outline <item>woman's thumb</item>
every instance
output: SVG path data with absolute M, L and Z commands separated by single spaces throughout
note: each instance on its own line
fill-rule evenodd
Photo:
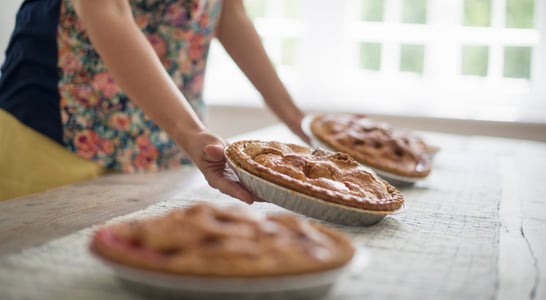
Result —
M 206 146 L 205 146 L 204 150 L 206 159 L 212 162 L 214 162 L 221 161 L 225 159 L 224 153 L 224 149 L 223 145 L 217 144 L 210 144 Z

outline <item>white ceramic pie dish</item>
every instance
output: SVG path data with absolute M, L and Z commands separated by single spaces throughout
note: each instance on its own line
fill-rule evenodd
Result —
M 402 213 L 405 209 L 405 205 L 394 211 L 378 211 L 359 209 L 330 202 L 295 191 L 268 181 L 249 172 L 239 167 L 228 159 L 228 163 L 238 176 L 242 185 L 261 199 L 297 213 L 310 217 L 338 224 L 354 226 L 369 226 L 377 223 L 388 215 Z
M 132 267 L 114 262 L 99 255 L 91 253 L 113 271 L 121 281 L 129 290 L 152 297 L 174 297 L 178 299 L 216 299 L 220 300 L 237 299 L 315 299 L 323 296 L 328 293 L 335 283 L 345 275 L 350 276 L 362 272 L 369 261 L 369 255 L 365 248 L 356 248 L 355 254 L 352 260 L 344 266 L 329 270 L 298 275 L 259 277 L 219 277 L 187 276 L 165 273 Z
M 375 168 L 365 164 L 358 162 L 362 165 L 376 172 L 376 174 L 383 178 L 396 187 L 400 187 L 409 186 L 414 184 L 420 180 L 422 180 L 425 178 L 418 178 L 403 176 L 382 170 Z M 337 151 L 328 146 L 315 136 L 311 129 L 311 123 L 315 115 L 311 114 L 306 115 L 302 121 L 301 127 L 304 132 L 311 138 L 311 147 L 316 148 L 321 148 L 325 150 L 336 152 Z M 433 156 L 431 153 L 431 158 Z

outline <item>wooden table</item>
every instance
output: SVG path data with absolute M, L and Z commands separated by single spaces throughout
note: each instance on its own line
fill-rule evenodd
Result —
M 434 162 L 434 171 L 428 178 L 412 187 L 400 188 L 406 199 L 407 209 L 404 213 L 386 218 L 372 227 L 358 228 L 325 223 L 350 235 L 355 243 L 370 253 L 370 264 L 359 274 L 342 278 L 328 295 L 327 299 L 528 299 L 546 299 L 546 144 L 484 137 L 422 133 L 428 141 L 440 146 L 441 150 Z M 144 299 L 121 286 L 112 271 L 90 256 L 87 250 L 90 235 L 97 226 L 127 218 L 137 218 L 155 214 L 200 200 L 226 204 L 239 202 L 208 187 L 200 173 L 191 166 L 174 171 L 132 175 L 111 175 L 33 195 L 0 202 L 0 299 Z M 276 125 L 231 139 L 252 138 L 299 142 L 283 125 Z M 268 211 L 283 209 L 267 203 L 254 204 L 257 209 Z

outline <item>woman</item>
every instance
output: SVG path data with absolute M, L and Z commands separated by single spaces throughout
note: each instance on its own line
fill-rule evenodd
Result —
M 206 128 L 202 121 L 204 106 L 202 99 L 203 79 L 207 55 L 211 38 L 216 37 L 262 95 L 268 106 L 290 129 L 304 140 L 308 139 L 299 126 L 304 115 L 296 106 L 276 74 L 245 11 L 241 0 L 220 1 L 156 0 L 58 0 L 52 1 L 26 0 L 19 10 L 15 29 L 8 47 L 0 81 L 0 199 L 5 199 L 100 175 L 108 170 L 125 172 L 152 171 L 173 167 L 192 161 L 201 171 L 210 185 L 225 193 L 248 203 L 253 202 L 253 196 L 232 179 L 225 169 L 224 145 L 221 139 Z

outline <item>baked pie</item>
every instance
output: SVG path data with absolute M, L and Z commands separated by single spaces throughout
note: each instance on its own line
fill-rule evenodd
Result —
M 363 115 L 347 113 L 327 113 L 314 116 L 311 121 L 310 128 L 314 136 L 324 144 L 333 150 L 347 153 L 359 162 L 374 169 L 391 173 L 397 175 L 412 178 L 423 178 L 430 174 L 431 168 L 430 155 L 433 149 L 422 140 L 408 131 L 396 130 L 386 123 L 375 121 Z
M 265 180 L 272 183 L 326 202 L 363 210 L 382 212 L 398 210 L 403 206 L 404 200 L 400 192 L 390 184 L 376 175 L 373 171 L 360 165 L 347 154 L 340 152 L 336 153 L 320 149 L 313 150 L 304 146 L 273 141 L 244 140 L 231 143 L 226 149 L 226 154 L 231 164 Z
M 186 208 L 177 208 L 164 215 L 105 226 L 95 232 L 91 244 L 91 251 L 100 257 L 120 264 L 142 269 L 180 275 L 218 277 L 262 277 L 303 274 L 334 269 L 346 265 L 352 258 L 355 251 L 349 239 L 343 234 L 316 223 L 309 222 L 293 214 L 266 214 L 254 211 L 246 206 L 242 206 L 223 208 L 202 202 Z

